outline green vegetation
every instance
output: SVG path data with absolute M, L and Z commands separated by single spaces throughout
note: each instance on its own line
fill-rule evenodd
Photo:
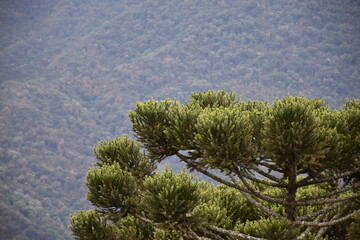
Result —
M 322 99 L 286 96 L 269 105 L 265 102 L 253 101 L 240 101 L 233 93 L 222 90 L 192 93 L 189 102 L 182 104 L 176 100 L 138 102 L 134 111 L 129 112 L 133 132 L 144 151 L 126 135 L 99 144 L 95 151 L 98 162 L 88 171 L 86 183 L 88 190 L 87 198 L 96 209 L 85 212 L 81 211 L 70 217 L 72 234 L 76 239 L 242 239 L 257 240 L 262 239 L 277 240 L 300 239 L 344 239 L 345 234 L 350 239 L 360 238 L 357 226 L 360 214 L 360 100 L 347 100 L 344 106 L 336 110 L 331 110 Z M 154 165 L 171 156 L 176 156 L 191 170 L 207 176 L 219 184 L 215 186 L 209 183 L 198 181 L 184 171 L 177 175 L 167 168 L 161 173 L 153 173 Z
M 144 101 L 153 97 L 157 100 L 176 97 L 182 104 L 191 92 L 223 89 L 236 91 L 245 100 L 273 101 L 287 95 L 323 98 L 333 108 L 338 108 L 345 98 L 360 97 L 360 51 L 359 42 L 360 2 L 356 0 L 243 0 L 239 1 L 223 0 L 181 0 L 177 1 L 151 0 L 57 0 L 0 0 L 0 226 L 0 235 L 12 240 L 26 239 L 45 240 L 54 238 L 62 240 L 71 239 L 68 215 L 73 212 L 91 207 L 85 196 L 87 190 L 84 182 L 88 166 L 94 161 L 93 149 L 101 139 L 108 141 L 117 135 L 130 134 L 131 124 L 127 114 L 137 101 Z M 158 171 L 165 168 L 166 161 L 175 172 L 181 172 L 181 162 L 169 158 L 159 164 Z M 163 231 L 157 231 L 158 236 L 167 236 Z

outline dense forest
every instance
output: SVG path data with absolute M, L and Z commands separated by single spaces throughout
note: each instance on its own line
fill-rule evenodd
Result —
M 3 0 L 0 4 L 0 223 L 0 235 L 7 239 L 71 239 L 68 228 L 70 212 L 91 207 L 85 197 L 86 189 L 83 183 L 87 169 L 94 160 L 93 149 L 99 141 L 129 132 L 130 123 L 127 117 L 129 110 L 134 109 L 136 101 L 171 98 L 186 101 L 190 92 L 217 89 L 233 90 L 244 99 L 270 100 L 287 95 L 303 95 L 309 98 L 321 97 L 334 108 L 342 105 L 346 97 L 360 97 L 360 2 L 356 0 L 296 0 L 292 1 L 278 0 L 239 1 L 223 0 L 164 1 L 158 0 L 91 1 Z M 174 158 L 170 164 L 177 167 L 178 161 Z

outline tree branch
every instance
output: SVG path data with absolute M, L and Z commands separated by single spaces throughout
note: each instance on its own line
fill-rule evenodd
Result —
M 284 188 L 286 187 L 286 183 L 275 182 L 274 184 L 274 182 L 270 182 L 254 177 L 249 174 L 245 173 L 243 173 L 243 175 L 244 177 L 253 181 L 256 182 L 269 186 L 274 187 L 280 187 Z M 279 178 L 278 180 L 280 180 Z
M 250 240 L 266 240 L 266 239 L 254 237 L 241 233 L 240 233 L 233 231 L 217 227 L 218 226 L 208 226 L 212 229 L 220 233 L 226 234 L 231 236 L 240 237 L 241 239 Z
M 190 234 L 194 239 L 199 240 L 212 240 L 210 239 L 205 237 L 201 237 L 196 234 L 192 229 L 188 227 L 186 230 L 189 231 Z
M 305 231 L 301 233 L 299 237 L 296 239 L 300 240 L 304 238 L 309 233 L 313 230 L 315 226 L 308 226 Z M 322 217 L 325 217 L 322 215 L 320 215 L 316 217 L 314 221 L 315 223 L 319 223 Z
M 219 240 L 224 240 L 223 238 L 216 234 L 215 234 L 203 227 L 198 228 L 206 234 L 210 235 L 212 238 L 212 239 Z
M 310 181 L 309 181 L 312 177 L 309 176 L 301 180 L 297 183 L 297 186 L 298 188 L 310 185 L 317 184 L 325 182 L 333 181 L 334 179 L 338 179 L 342 178 L 347 177 L 360 172 L 360 168 L 356 168 L 356 169 L 351 171 L 345 172 L 336 176 L 329 177 L 321 179 Z
M 360 185 L 355 185 L 357 186 L 351 186 L 343 188 L 340 188 L 331 192 L 320 194 L 315 196 L 307 197 L 297 200 L 299 201 L 308 201 L 323 198 L 330 197 L 353 189 L 354 187 L 359 187 Z
M 145 217 L 141 216 L 137 214 L 131 214 L 135 217 L 148 224 L 155 227 L 162 228 L 161 224 L 153 221 Z
M 229 235 L 233 236 L 240 237 L 247 240 L 265 240 L 267 239 L 258 238 L 254 237 L 244 234 L 229 230 L 217 227 L 218 226 L 209 226 L 209 228 L 215 231 Z M 150 225 L 156 227 L 160 228 L 162 227 L 160 223 L 157 223 L 145 217 L 141 216 L 137 214 L 133 214 L 133 216 Z M 190 230 L 190 234 L 196 239 L 199 240 L 209 240 L 209 238 L 203 237 L 199 237 L 193 230 L 189 228 L 188 230 Z M 203 230 L 207 231 L 206 229 L 202 228 Z
M 319 223 L 306 221 L 297 221 L 293 222 L 294 224 L 299 225 L 308 226 L 325 227 L 332 226 L 339 223 L 343 222 L 349 219 L 355 215 L 359 213 L 360 213 L 360 210 L 358 210 L 341 218 L 334 220 L 333 220 L 326 222 Z
M 223 179 L 214 174 L 213 174 L 206 170 L 191 162 L 187 157 L 182 155 L 178 153 L 177 156 L 184 162 L 189 166 L 199 172 L 205 175 L 218 182 L 228 186 L 240 190 L 238 191 L 246 192 L 250 193 L 250 191 L 245 188 L 243 188 L 230 182 Z
M 257 201 L 253 198 L 247 193 L 245 192 L 241 192 L 246 199 L 255 206 L 257 207 L 271 216 L 278 218 L 282 218 L 283 217 L 279 214 L 266 207 Z M 237 185 L 239 184 L 237 182 L 231 174 L 230 177 L 236 186 Z
M 161 228 L 162 230 L 162 225 L 159 223 L 153 221 L 147 218 L 137 214 L 132 214 L 133 216 L 146 223 L 154 227 Z M 193 238 L 197 240 L 212 240 L 210 239 L 205 237 L 201 237 L 196 234 L 190 227 L 186 226 L 187 227 L 186 229 Z
M 324 227 L 320 229 L 315 237 L 315 240 L 318 240 L 323 236 L 330 226 L 325 226 L 327 227 Z M 334 216 L 332 217 L 332 221 L 333 220 L 341 216 L 350 205 L 350 203 L 348 203 L 348 205 L 341 210 Z
M 251 171 L 252 170 L 261 175 L 264 177 L 265 177 L 271 180 L 280 184 L 286 184 L 285 182 L 280 179 L 279 179 L 272 175 L 263 171 L 264 170 L 258 169 L 260 168 L 251 167 Z
M 236 189 L 240 191 L 248 201 L 255 205 L 257 207 L 264 211 L 270 215 L 281 219 L 281 215 L 280 215 L 264 206 L 251 197 L 248 193 L 252 193 L 247 189 L 240 186 L 239 186 L 237 182 L 233 180 L 234 183 L 229 182 L 217 176 L 198 166 L 191 163 L 191 161 L 184 156 L 180 154 L 177 154 L 179 158 L 186 163 L 196 170 L 213 179 L 218 182 L 228 186 Z
M 308 206 L 321 205 L 325 204 L 332 203 L 340 202 L 353 199 L 359 197 L 360 197 L 360 192 L 359 192 L 352 195 L 339 198 L 332 199 L 328 199 L 319 201 L 298 201 L 296 202 L 296 206 Z
M 257 191 L 248 183 L 247 182 L 239 171 L 236 172 L 237 175 L 248 190 L 255 196 L 261 199 L 272 203 L 276 203 L 284 205 L 288 204 L 287 203 L 287 202 L 281 198 L 275 197 L 269 195 L 263 194 Z
M 283 169 L 280 168 L 275 166 L 275 165 L 270 164 L 260 160 L 257 160 L 256 162 L 257 164 L 265 167 L 273 171 L 280 172 L 278 173 L 283 173 Z
M 331 211 L 332 210 L 337 208 L 345 204 L 347 204 L 347 202 L 341 202 L 339 203 L 333 204 L 329 205 L 329 206 L 317 211 L 304 215 L 298 218 L 299 222 L 300 221 L 310 218 L 319 216 L 323 214 L 325 214 Z

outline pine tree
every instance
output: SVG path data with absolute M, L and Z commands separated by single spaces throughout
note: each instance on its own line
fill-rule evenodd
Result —
M 71 229 L 75 239 L 285 239 L 345 239 L 338 232 L 352 239 L 360 238 L 356 225 L 359 219 L 360 206 L 360 100 L 347 100 L 342 108 L 331 110 L 322 99 L 287 96 L 272 103 L 253 101 L 239 101 L 233 92 L 223 91 L 192 93 L 189 102 L 182 104 L 176 100 L 138 102 L 135 109 L 129 113 L 137 143 L 126 135 L 102 142 L 95 148 L 95 155 L 98 160 L 95 167 L 89 169 L 86 182 L 89 192 L 87 196 L 96 209 L 85 212 L 81 211 L 71 216 Z M 177 156 L 190 170 L 205 175 L 220 184 L 215 186 L 195 179 L 188 173 L 175 174 L 167 168 L 161 173 L 154 173 L 157 164 L 169 156 Z

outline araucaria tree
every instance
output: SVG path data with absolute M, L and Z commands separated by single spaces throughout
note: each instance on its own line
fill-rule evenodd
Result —
M 137 143 L 126 135 L 102 142 L 94 150 L 97 161 L 96 166 L 89 169 L 85 182 L 89 190 L 87 197 L 94 204 L 95 210 L 78 212 L 70 217 L 72 233 L 75 239 L 250 239 L 360 239 L 359 229 L 360 223 L 360 100 L 347 100 L 342 108 L 332 111 L 322 100 L 288 96 L 270 103 L 255 101 L 244 102 L 237 99 L 233 92 L 219 91 L 192 93 L 189 102 L 182 104 L 175 100 L 156 101 L 152 100 L 137 104 L 135 110 L 129 113 Z M 162 173 L 154 172 L 157 163 L 170 156 L 177 156 L 192 171 L 205 175 L 218 184 L 212 184 L 196 180 L 189 173 L 176 174 L 166 168 Z

